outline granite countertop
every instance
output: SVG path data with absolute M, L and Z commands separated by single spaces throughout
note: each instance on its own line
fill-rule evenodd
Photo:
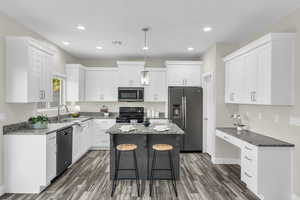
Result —
M 86 117 L 92 117 L 94 119 L 116 119 L 119 115 L 118 113 L 112 112 L 109 113 L 109 116 L 104 116 L 104 113 L 98 112 L 80 112 L 80 115 Z
M 168 134 L 174 134 L 181 135 L 186 133 L 175 124 L 173 123 L 164 124 L 164 125 L 168 125 L 170 128 L 170 130 L 162 132 L 157 131 L 153 129 L 156 125 L 161 125 L 163 124 L 154 123 L 152 124 L 148 127 L 146 127 L 142 124 L 136 124 L 133 126 L 137 129 L 129 132 L 122 132 L 119 128 L 124 125 L 129 125 L 129 123 L 118 123 L 106 131 L 106 133 L 113 134 L 163 134 L 161 135 Z
M 251 131 L 245 130 L 238 132 L 236 128 L 227 128 L 222 127 L 216 129 L 239 139 L 249 143 L 256 146 L 261 147 L 293 147 L 296 145 L 289 143 L 285 142 L 277 139 L 259 134 Z
M 64 128 L 69 127 L 77 123 L 84 122 L 93 119 L 92 117 L 80 117 L 78 118 L 74 118 L 74 120 L 68 122 L 60 123 L 49 123 L 47 129 L 37 129 L 25 128 L 21 128 L 17 130 L 5 132 L 4 135 L 46 135 L 57 131 Z

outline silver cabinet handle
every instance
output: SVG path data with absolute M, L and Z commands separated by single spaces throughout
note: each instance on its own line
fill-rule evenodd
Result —
M 251 161 L 253 160 L 248 157 L 246 155 L 244 158 L 249 161 Z
M 253 177 L 246 172 L 243 173 L 249 178 L 251 178 Z
M 253 101 L 256 102 L 256 93 L 257 92 L 253 91 Z

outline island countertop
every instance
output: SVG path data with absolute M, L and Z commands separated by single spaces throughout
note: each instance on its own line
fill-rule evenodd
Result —
M 115 134 L 131 134 L 129 135 L 136 134 L 164 134 L 162 135 L 172 134 L 181 135 L 186 133 L 174 123 L 161 124 L 155 123 L 149 125 L 151 126 L 147 127 L 146 127 L 142 124 L 136 124 L 132 125 L 137 129 L 128 132 L 124 132 L 119 129 L 121 127 L 124 125 L 131 125 L 128 123 L 117 123 L 106 131 L 106 133 L 114 135 Z M 170 129 L 162 132 L 154 130 L 154 127 L 159 125 L 167 125 Z

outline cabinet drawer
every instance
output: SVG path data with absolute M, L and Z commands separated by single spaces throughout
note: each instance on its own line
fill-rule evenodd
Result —
M 249 172 L 245 170 L 243 170 L 242 173 L 242 178 L 243 176 L 242 180 L 246 183 L 247 186 L 252 192 L 257 193 L 257 176 L 252 174 Z
M 245 157 L 256 162 L 257 160 L 257 147 L 256 147 L 253 145 L 246 143 L 245 142 L 242 148 L 243 156 L 244 157 Z
M 257 174 L 257 161 L 253 159 L 248 157 L 247 155 L 243 155 L 242 160 L 243 163 L 242 164 L 244 171 L 248 173 L 248 175 L 252 176 L 256 176 Z
M 230 135 L 218 130 L 216 130 L 216 135 L 220 138 L 226 141 L 227 142 L 239 147 L 241 147 L 242 144 L 240 140 L 234 137 L 230 136 Z

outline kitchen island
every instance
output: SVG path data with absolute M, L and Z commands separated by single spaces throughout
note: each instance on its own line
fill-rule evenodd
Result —
M 157 144 L 168 144 L 173 146 L 172 154 L 173 158 L 174 166 L 174 170 L 176 179 L 179 179 L 180 157 L 180 152 L 181 137 L 185 132 L 176 125 L 177 124 L 171 123 L 163 124 L 169 127 L 169 130 L 161 132 L 155 130 L 154 127 L 162 124 L 154 123 L 147 127 L 141 124 L 135 124 L 134 127 L 136 129 L 128 132 L 122 131 L 121 132 L 120 128 L 125 125 L 129 125 L 130 124 L 118 123 L 106 131 L 110 136 L 110 177 L 112 180 L 115 172 L 115 147 L 120 144 L 135 144 L 139 147 L 136 151 L 137 155 L 138 168 L 140 177 L 143 180 L 149 179 L 150 175 L 151 166 L 152 158 L 153 154 L 152 145 Z M 131 152 L 122 154 L 120 162 L 120 168 L 133 168 L 133 157 Z M 168 155 L 165 151 L 157 154 L 157 168 L 169 168 L 169 162 Z M 170 179 L 170 172 L 166 171 L 155 171 L 155 177 L 159 179 Z M 119 171 L 119 178 L 124 179 L 131 179 L 135 177 L 133 172 L 128 171 Z

